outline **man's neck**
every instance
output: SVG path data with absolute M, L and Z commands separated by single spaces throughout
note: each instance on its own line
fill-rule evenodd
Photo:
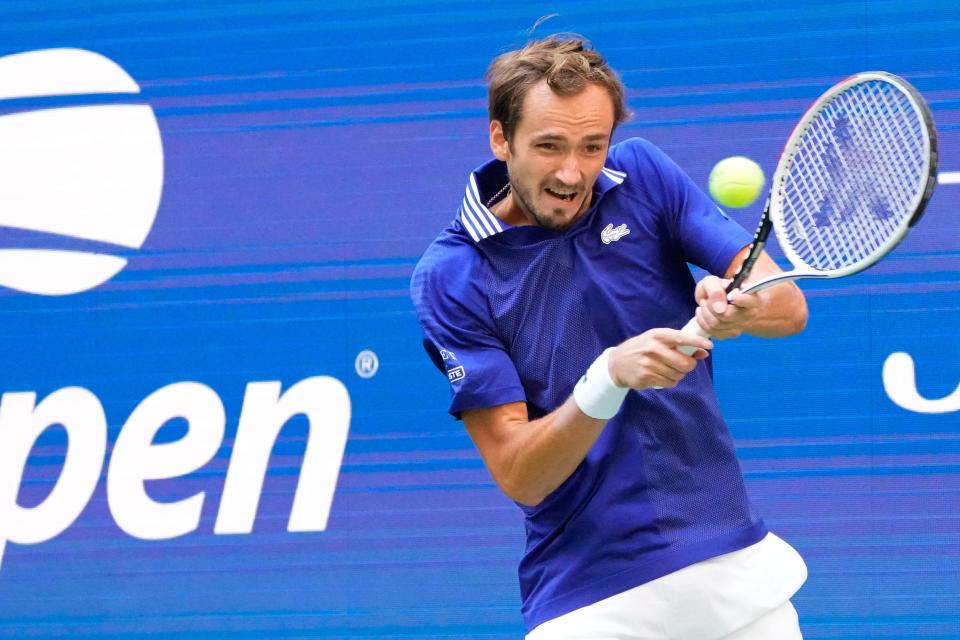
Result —
M 518 226 L 533 225 L 537 222 L 530 216 L 528 216 L 520 203 L 514 196 L 514 192 L 510 190 L 505 197 L 493 204 L 490 208 L 491 212 L 499 219 L 511 226 Z

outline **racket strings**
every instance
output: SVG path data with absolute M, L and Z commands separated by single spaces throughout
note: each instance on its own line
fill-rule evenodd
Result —
M 805 264 L 822 271 L 838 270 L 868 259 L 904 226 L 904 218 L 912 215 L 914 199 L 926 176 L 926 159 L 923 122 L 905 94 L 884 81 L 870 80 L 848 88 L 823 105 L 802 136 L 784 175 L 780 192 L 783 239 Z
M 885 153 L 873 153 L 886 141 L 877 139 L 874 129 L 864 127 L 863 121 L 858 118 L 848 118 L 849 132 L 843 134 L 857 141 L 846 150 L 840 149 L 836 139 L 827 141 L 833 144 L 832 150 L 845 165 L 846 171 L 837 174 L 838 181 L 842 183 L 841 194 L 859 197 L 861 202 L 848 201 L 843 203 L 844 209 L 854 216 L 864 213 L 863 204 L 877 204 L 877 194 L 888 202 L 896 202 L 897 196 L 889 190 L 890 182 L 879 178 L 896 172 L 888 161 L 893 157 Z M 852 223 L 836 225 L 839 235 L 835 252 L 850 247 L 857 248 L 870 255 L 882 245 L 884 240 L 897 230 L 899 221 L 891 215 L 884 216 L 878 211 L 873 211 L 875 219 L 864 222 L 859 218 Z M 847 256 L 855 261 L 859 256 L 852 254 Z M 884 96 L 873 96 L 879 102 Z M 855 99 L 857 94 L 850 94 Z
M 880 246 L 884 238 L 896 229 L 897 224 L 884 224 L 893 218 L 874 210 L 874 218 L 866 221 L 874 226 L 863 224 L 862 213 L 876 203 L 876 195 L 886 196 L 888 203 L 891 195 L 876 176 L 889 173 L 890 167 L 883 162 L 887 156 L 871 153 L 884 142 L 871 135 L 876 129 L 863 127 L 860 119 L 847 116 L 848 112 L 860 114 L 865 111 L 857 93 L 847 93 L 848 100 L 834 100 L 826 110 L 831 126 L 814 129 L 814 133 L 819 135 L 825 168 L 831 173 L 833 188 L 827 185 L 818 203 L 819 207 L 813 219 L 820 229 L 833 225 L 834 234 L 826 234 L 828 247 L 821 247 L 822 256 L 840 256 L 842 262 L 831 266 L 841 266 L 847 260 L 857 260 L 856 249 L 870 253 Z M 867 96 L 877 102 L 882 96 Z
M 814 126 L 810 134 L 822 162 L 811 166 L 828 174 L 829 182 L 825 184 L 813 170 L 804 172 L 805 177 L 817 179 L 816 199 L 806 201 L 807 225 L 813 224 L 815 240 L 804 254 L 810 257 L 820 256 L 828 261 L 819 260 L 818 267 L 835 268 L 858 259 L 858 250 L 868 254 L 881 245 L 886 236 L 897 228 L 896 219 L 889 215 L 888 209 L 870 210 L 878 207 L 877 196 L 895 200 L 887 184 L 875 177 L 890 173 L 890 167 L 883 160 L 887 157 L 871 152 L 884 142 L 871 135 L 874 129 L 857 126 L 863 123 L 856 117 L 850 117 L 849 113 L 863 114 L 863 100 L 854 100 L 859 96 L 851 93 L 852 98 L 844 101 L 834 100 L 824 111 L 826 126 Z M 863 220 L 865 212 L 874 214 L 871 218 Z M 877 102 L 878 96 L 874 95 L 869 98 Z

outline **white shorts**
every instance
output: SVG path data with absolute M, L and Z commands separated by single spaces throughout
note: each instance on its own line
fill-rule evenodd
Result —
M 801 640 L 797 613 L 788 599 L 800 588 L 807 576 L 806 566 L 797 552 L 777 536 L 769 533 L 763 540 L 749 547 L 701 562 L 543 623 L 526 636 L 527 640 Z
M 721 640 L 803 640 L 799 625 L 798 615 L 791 601 L 787 602 L 745 627 L 725 636 Z

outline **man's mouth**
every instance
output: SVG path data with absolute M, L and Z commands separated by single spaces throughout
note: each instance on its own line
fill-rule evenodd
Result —
M 577 194 L 577 190 L 555 189 L 549 188 L 545 188 L 545 191 L 550 195 L 561 200 L 568 202 L 572 202 Z

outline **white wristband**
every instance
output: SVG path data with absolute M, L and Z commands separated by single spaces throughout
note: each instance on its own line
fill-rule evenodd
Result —
M 602 353 L 591 365 L 576 385 L 573 393 L 575 401 L 583 413 L 593 418 L 607 420 L 613 417 L 618 412 L 629 389 L 615 385 L 610 376 L 608 366 L 609 348 Z

